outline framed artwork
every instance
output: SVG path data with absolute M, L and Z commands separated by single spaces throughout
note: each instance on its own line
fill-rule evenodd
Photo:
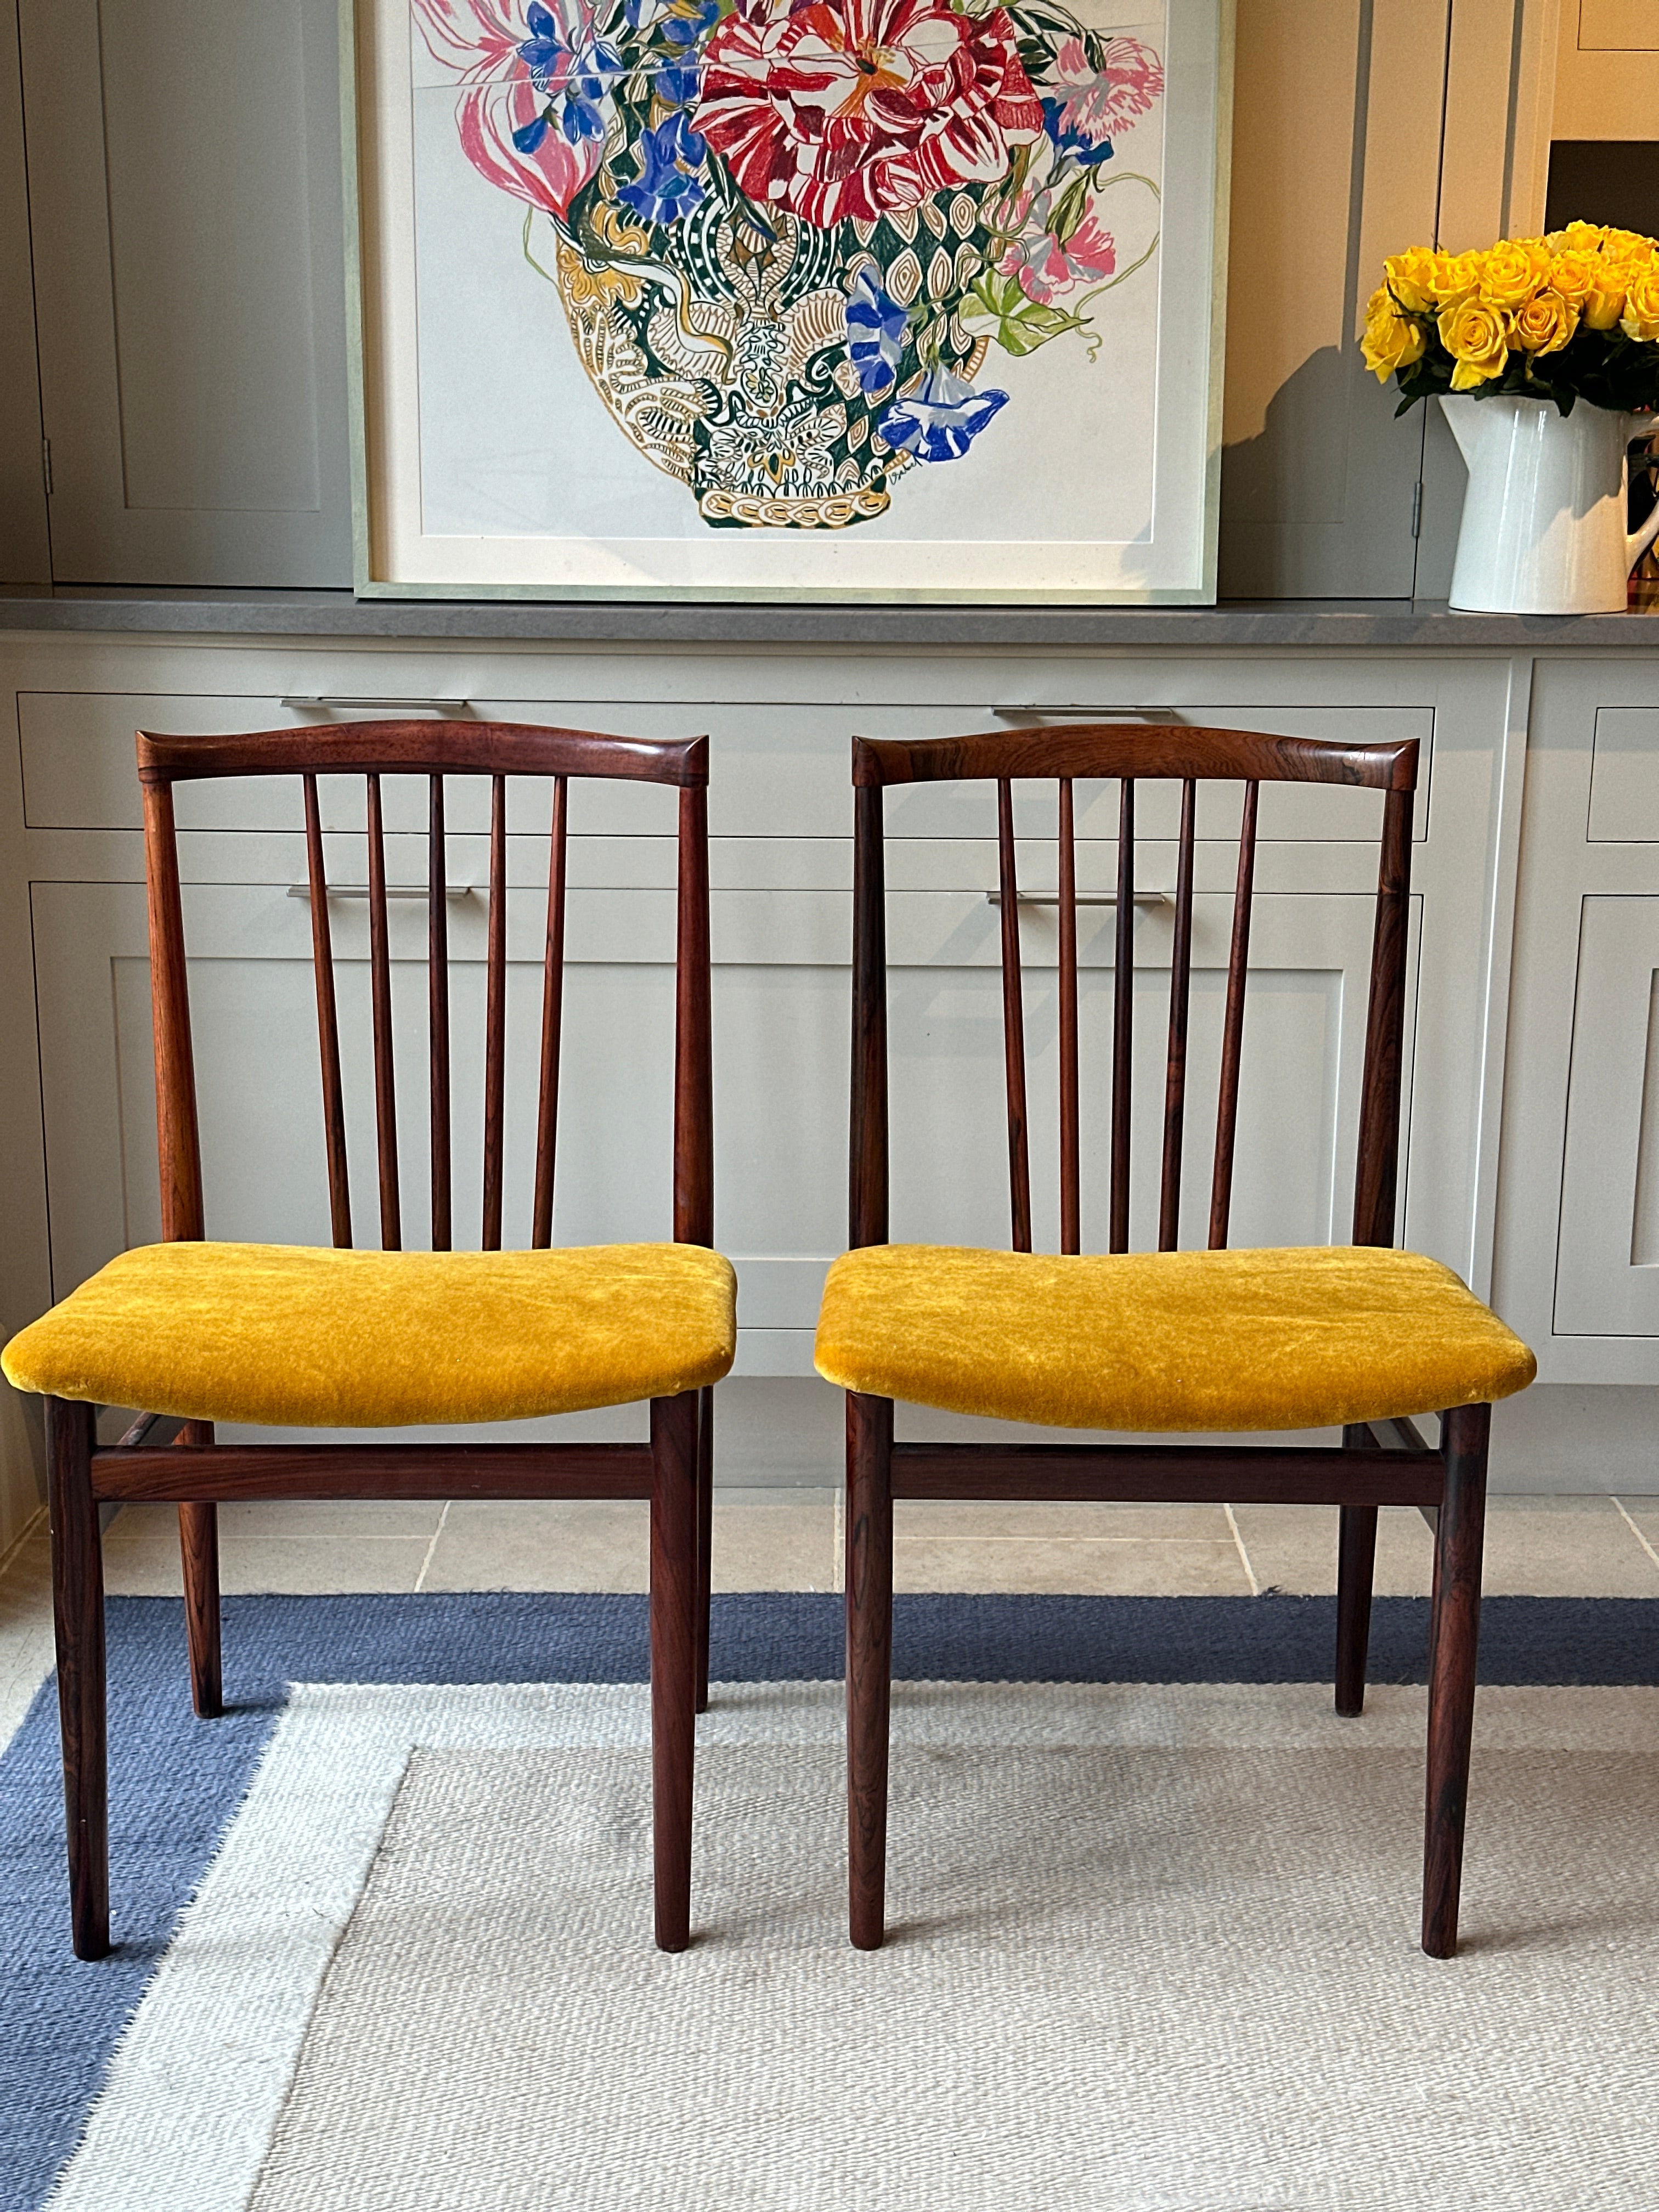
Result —
M 357 0 L 344 18 L 350 309 L 361 365 L 356 446 L 358 591 L 368 595 L 1201 603 L 1213 599 L 1231 76 L 1231 0 Z

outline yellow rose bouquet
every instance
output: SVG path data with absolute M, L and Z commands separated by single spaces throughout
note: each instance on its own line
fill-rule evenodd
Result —
M 1635 233 L 1575 222 L 1546 237 L 1500 241 L 1485 251 L 1456 254 L 1417 247 L 1385 261 L 1384 281 L 1369 301 L 1361 349 L 1367 366 L 1384 384 L 1392 374 L 1402 396 L 1398 413 L 1430 394 L 1464 392 L 1478 398 L 1503 393 L 1553 401 L 1564 416 L 1580 400 L 1612 411 L 1659 410 L 1659 242 Z

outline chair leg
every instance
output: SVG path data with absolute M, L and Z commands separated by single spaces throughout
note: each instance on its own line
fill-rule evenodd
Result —
M 219 1717 L 223 1712 L 219 1571 L 216 1505 L 211 1503 L 185 1503 L 178 1507 L 192 1705 L 198 1718 Z
M 693 1391 L 651 1401 L 651 1440 L 653 1469 L 651 1504 L 650 1606 L 655 1913 L 656 1942 L 664 1951 L 682 1952 L 690 1941 L 690 1896 L 694 1747 L 697 1679 L 697 1580 L 699 1393 Z
M 1445 1466 L 1445 1493 L 1438 1515 L 1431 1608 L 1422 1948 L 1432 1958 L 1450 1958 L 1455 1950 L 1474 1696 L 1481 1582 L 1490 1405 L 1458 1407 L 1443 1414 L 1441 1447 Z
M 1364 1710 L 1378 1511 L 1375 1506 L 1346 1505 L 1340 1508 L 1335 1684 L 1335 1711 L 1340 1717 L 1358 1717 Z M 1370 1428 L 1361 1424 L 1344 1428 L 1345 1447 L 1368 1447 L 1372 1442 Z
M 846 1600 L 846 1684 L 848 1770 L 849 1920 L 851 1942 L 862 1950 L 878 1949 L 884 1939 L 890 1686 L 893 1557 L 891 1462 L 894 1412 L 892 1401 L 850 1393 L 847 1394 Z
M 91 1478 L 94 1410 L 90 1404 L 48 1397 L 46 1402 L 49 1457 L 49 1497 L 56 1640 L 73 1949 L 83 1960 L 101 1958 L 109 1952 L 109 1911 L 105 1632 L 100 1533 Z
M 708 1708 L 709 1635 L 712 1549 L 712 1508 L 714 1460 L 714 1390 L 710 1387 L 699 1393 L 701 1401 L 698 1436 L 697 1503 L 696 1674 L 696 1710 L 700 1714 Z

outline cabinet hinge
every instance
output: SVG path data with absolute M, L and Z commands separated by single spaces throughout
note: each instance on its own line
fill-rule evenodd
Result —
M 50 497 L 53 492 L 52 468 L 50 440 L 42 438 L 42 459 L 44 483 L 46 495 Z
M 1411 534 L 1415 540 L 1420 536 L 1420 528 L 1424 488 L 1423 481 L 1419 479 L 1414 483 L 1412 511 Z

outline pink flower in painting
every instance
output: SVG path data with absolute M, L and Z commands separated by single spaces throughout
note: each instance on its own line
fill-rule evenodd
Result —
M 1118 35 L 1106 41 L 1103 67 L 1097 71 L 1079 40 L 1069 40 L 1060 46 L 1048 84 L 1057 94 L 1062 119 L 1072 131 L 1096 143 L 1118 135 L 1150 111 L 1164 90 L 1164 70 L 1158 55 L 1133 37 Z
M 413 0 L 412 15 L 429 51 L 440 63 L 470 78 L 497 74 L 529 35 L 528 29 L 515 23 L 513 0 Z
M 936 192 L 968 181 L 994 181 L 1006 173 L 1012 144 L 1036 142 L 1044 128 L 1041 105 L 1018 56 L 1013 26 L 1000 6 L 976 20 L 935 0 L 810 0 L 789 11 L 780 0 L 777 8 L 726 17 L 708 39 L 695 128 L 726 160 L 744 191 L 760 203 L 782 204 L 809 223 L 827 228 L 848 217 L 872 221 L 887 210 L 913 209 Z
M 490 183 L 538 208 L 559 216 L 599 167 L 603 145 L 597 132 L 575 137 L 556 119 L 556 110 L 580 74 L 578 58 L 592 42 L 592 17 L 577 0 L 412 0 L 414 16 L 433 57 L 461 75 L 465 88 L 457 106 L 458 135 L 468 160 Z
M 1060 295 L 1112 275 L 1117 267 L 1115 238 L 1101 227 L 1093 211 L 1088 212 L 1063 246 L 1045 226 L 1048 212 L 1046 194 L 1035 203 L 1028 193 L 1016 204 L 1014 216 L 1025 226 L 1012 242 L 1000 265 L 1000 274 L 1015 278 L 1028 298 L 1042 305 L 1051 304 Z

